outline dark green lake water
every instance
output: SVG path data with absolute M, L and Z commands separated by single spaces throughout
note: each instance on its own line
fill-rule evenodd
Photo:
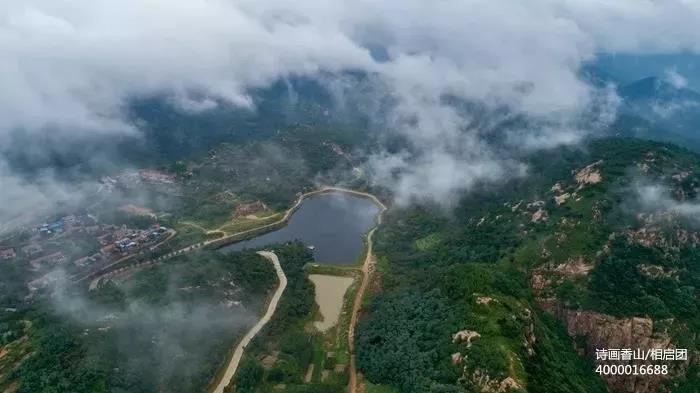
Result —
M 354 262 L 361 254 L 364 246 L 363 237 L 375 224 L 375 220 L 381 209 L 370 199 L 339 192 L 330 192 L 316 195 L 306 198 L 290 218 L 286 226 L 279 229 L 248 240 L 236 243 L 223 247 L 221 251 L 239 251 L 245 249 L 258 249 L 273 244 L 293 240 L 299 240 L 308 246 L 314 246 L 314 257 L 317 262 L 332 264 L 345 264 Z

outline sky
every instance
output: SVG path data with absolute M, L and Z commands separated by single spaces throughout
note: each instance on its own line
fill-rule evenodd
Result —
M 139 129 L 126 118 L 124 108 L 134 98 L 156 94 L 170 94 L 181 110 L 203 111 L 220 101 L 255 110 L 248 91 L 287 77 L 360 71 L 372 76 L 383 92 L 397 103 L 385 117 L 392 131 L 411 142 L 411 152 L 377 153 L 370 161 L 376 181 L 393 188 L 398 202 L 418 200 L 448 200 L 477 183 L 526 174 L 528 168 L 482 140 L 492 128 L 473 125 L 473 118 L 444 103 L 445 96 L 478 103 L 488 109 L 507 107 L 510 114 L 524 115 L 545 126 L 516 130 L 509 136 L 518 148 L 548 148 L 563 143 L 575 143 L 589 132 L 575 122 L 595 105 L 606 108 L 600 119 L 603 123 L 613 118 L 617 101 L 613 91 L 591 87 L 578 77 L 579 67 L 600 53 L 657 54 L 700 51 L 700 2 L 692 0 L 498 0 L 322 0 L 25 0 L 2 2 L 0 12 L 0 145 L 9 143 L 8 135 L 15 130 L 38 134 L 81 135 L 139 134 Z M 27 184 L 0 164 L 0 179 L 14 190 L 0 195 L 0 205 L 10 206 L 29 192 L 42 194 L 42 185 Z M 368 48 L 383 48 L 388 56 L 380 60 L 372 56 Z M 51 179 L 44 179 L 47 192 L 55 192 Z M 673 70 L 674 81 L 684 81 L 683 76 Z

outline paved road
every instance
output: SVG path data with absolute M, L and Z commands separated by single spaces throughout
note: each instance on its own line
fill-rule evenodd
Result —
M 277 255 L 270 251 L 259 251 L 258 253 L 272 262 L 274 266 L 279 281 L 279 285 L 274 294 L 263 317 L 250 329 L 236 347 L 232 356 L 227 366 L 223 376 L 219 381 L 213 392 L 216 393 L 223 393 L 224 389 L 232 380 L 246 347 L 259 332 L 270 320 L 273 316 L 283 292 L 287 284 L 287 279 L 279 262 Z
M 233 377 L 247 345 L 270 319 L 274 313 L 287 283 L 286 277 L 280 265 L 277 257 L 273 252 L 263 251 L 258 253 L 268 259 L 274 264 L 280 283 L 263 318 L 250 330 L 236 348 L 223 377 L 215 388 L 214 393 L 222 393 L 225 386 L 229 384 Z M 377 197 L 371 194 L 350 189 L 328 186 L 300 195 L 293 206 L 287 210 L 281 219 L 275 222 L 233 234 L 223 238 L 209 240 L 188 246 L 155 259 L 154 263 L 159 263 L 184 253 L 191 252 L 211 244 L 238 237 L 242 235 L 274 226 L 286 221 L 307 197 L 317 194 L 334 191 L 347 193 L 365 197 L 371 199 L 381 208 L 376 225 L 381 225 L 382 215 L 387 208 Z M 350 377 L 348 389 L 349 393 L 355 393 L 357 389 L 357 378 L 354 348 L 354 340 L 355 328 L 365 292 L 368 286 L 371 274 L 374 267 L 374 256 L 372 250 L 372 237 L 375 231 L 376 227 L 368 233 L 367 242 L 367 255 L 362 267 L 363 280 L 354 300 L 348 337 L 349 346 L 351 354 L 350 365 Z M 109 276 L 109 271 L 96 277 L 91 284 L 96 286 L 99 279 L 105 276 Z
M 153 262 L 160 263 L 164 262 L 174 257 L 203 248 L 212 244 L 223 244 L 228 242 L 233 239 L 240 239 L 240 237 L 247 234 L 264 230 L 267 228 L 273 228 L 287 221 L 290 217 L 307 197 L 314 195 L 332 191 L 348 193 L 366 197 L 371 199 L 385 210 L 386 208 L 374 195 L 345 188 L 324 186 L 316 190 L 305 193 L 299 196 L 293 206 L 287 210 L 280 220 L 257 227 L 242 231 L 220 238 L 208 240 L 187 246 L 183 248 L 158 257 Z M 99 270 L 101 271 L 91 273 L 81 278 L 73 278 L 74 281 L 79 282 L 89 279 L 91 280 L 90 287 L 96 288 L 102 277 L 110 277 L 112 267 L 136 256 L 136 254 L 117 261 Z M 151 251 L 161 244 L 173 237 L 174 233 L 156 246 L 151 247 Z M 130 266 L 126 266 L 118 271 L 122 273 L 131 268 Z

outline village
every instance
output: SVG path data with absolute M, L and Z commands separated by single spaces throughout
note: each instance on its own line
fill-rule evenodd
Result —
M 73 214 L 26 228 L 14 243 L 0 246 L 0 263 L 27 263 L 29 270 L 43 275 L 39 278 L 29 283 L 30 290 L 35 290 L 48 284 L 55 276 L 50 273 L 58 267 L 65 273 L 71 275 L 88 274 L 110 264 L 147 250 L 152 250 L 165 240 L 173 236 L 175 231 L 166 227 L 156 224 L 144 229 L 132 228 L 125 225 L 102 224 L 91 214 L 78 215 Z

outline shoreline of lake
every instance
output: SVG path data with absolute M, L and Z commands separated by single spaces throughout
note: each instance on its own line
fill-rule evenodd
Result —
M 370 196 L 355 191 L 332 188 L 327 188 L 313 193 L 305 194 L 290 211 L 286 220 L 279 223 L 279 227 L 246 239 L 236 241 L 219 247 L 220 251 L 227 252 L 240 251 L 246 249 L 256 249 L 276 243 L 299 240 L 312 249 L 316 263 L 335 265 L 343 265 L 354 264 L 361 256 L 364 251 L 364 237 L 376 224 L 377 217 L 381 210 L 381 205 Z

